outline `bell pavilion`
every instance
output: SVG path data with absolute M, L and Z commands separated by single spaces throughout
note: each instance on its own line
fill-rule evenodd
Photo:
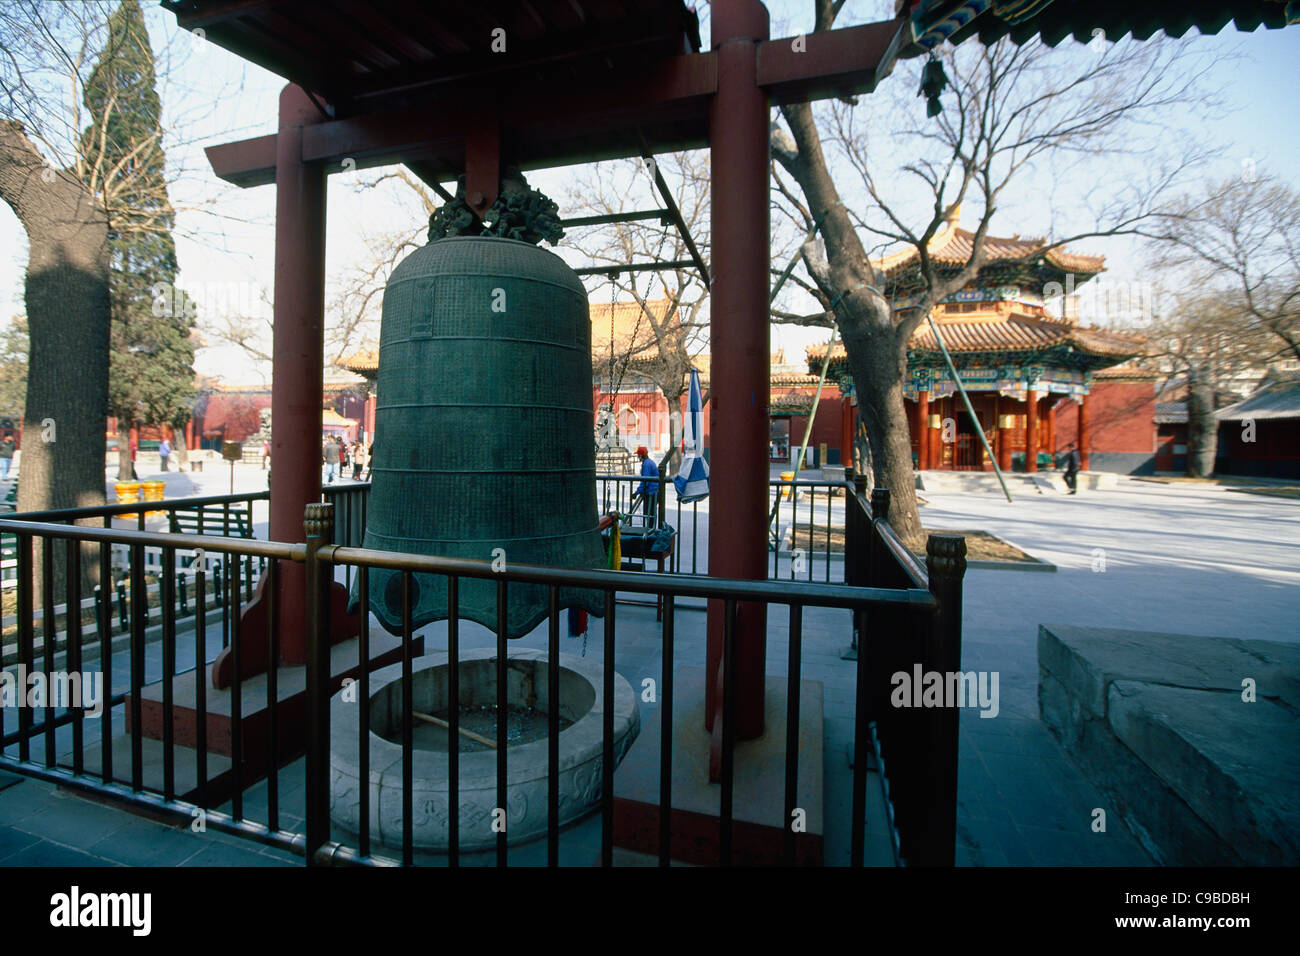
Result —
M 1048 301 L 1104 272 L 1104 257 L 1072 253 L 1061 247 L 1047 249 L 1044 238 L 987 237 L 988 262 L 965 287 L 941 301 L 931 315 L 1000 468 L 1036 471 L 1057 445 L 1056 416 L 1070 402 L 1077 404 L 1077 436 L 1085 470 L 1089 465 L 1089 398 L 1095 373 L 1141 354 L 1142 339 L 1098 328 L 1081 326 L 1066 304 L 1058 316 L 1048 309 Z M 908 376 L 905 385 L 914 462 L 917 469 L 992 470 L 993 464 L 983 446 L 929 322 L 922 322 L 913 335 L 907 351 Z M 884 291 L 901 313 L 917 308 L 925 285 L 915 247 L 885 256 L 874 264 L 885 280 Z M 975 234 L 959 227 L 960 207 L 955 207 L 930 242 L 928 255 L 941 274 L 955 275 L 969 259 Z M 829 380 L 839 379 L 845 394 L 851 393 L 851 373 L 843 344 L 831 350 Z M 820 372 L 825 346 L 809 348 L 809 367 Z

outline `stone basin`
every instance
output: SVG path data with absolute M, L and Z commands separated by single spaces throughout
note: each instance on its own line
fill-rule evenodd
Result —
M 560 654 L 559 716 L 573 722 L 559 733 L 559 820 L 562 827 L 599 807 L 602 782 L 602 672 L 600 663 L 568 654 Z M 370 832 L 373 840 L 392 849 L 402 846 L 401 664 L 376 670 L 370 678 L 370 780 Z M 544 738 L 508 747 L 506 830 L 510 845 L 544 836 L 547 824 L 548 741 Z M 332 822 L 355 834 L 360 828 L 359 701 L 349 701 L 342 690 L 331 701 L 330 805 Z M 433 852 L 448 851 L 449 757 L 444 748 L 426 749 L 413 748 L 413 848 Z M 496 750 L 460 754 L 459 847 L 465 852 L 494 848 L 493 811 L 496 807 Z M 510 650 L 507 662 L 509 703 L 550 713 L 546 655 L 535 649 Z M 459 666 L 459 694 L 461 707 L 496 704 L 496 651 L 491 648 L 461 652 Z M 448 654 L 435 652 L 412 661 L 412 694 L 416 710 L 428 714 L 448 710 Z M 639 733 L 639 713 L 634 690 L 621 675 L 614 673 L 614 758 L 616 767 Z

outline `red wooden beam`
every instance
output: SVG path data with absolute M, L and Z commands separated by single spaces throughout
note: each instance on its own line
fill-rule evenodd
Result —
M 773 104 L 838 97 L 871 92 L 889 69 L 877 76 L 877 71 L 899 27 L 899 21 L 889 20 L 853 27 L 767 41 L 758 44 L 758 82 L 767 92 Z
M 214 172 L 219 178 L 238 186 L 245 188 L 273 183 L 275 178 L 276 149 L 277 138 L 276 133 L 264 136 L 207 147 L 205 153 Z
M 654 153 L 707 146 L 708 104 L 718 85 L 715 52 L 671 56 L 648 70 L 641 66 L 614 72 L 607 82 L 594 86 L 585 77 L 567 88 L 550 85 L 502 105 L 502 151 L 506 160 L 527 170 L 639 155 L 642 151 L 638 129 Z M 343 159 L 352 159 L 358 169 L 418 159 L 454 171 L 464 170 L 464 134 L 476 119 L 466 106 L 465 89 L 449 90 L 422 107 L 361 114 L 306 127 L 303 138 L 303 160 L 340 168 Z M 896 20 L 758 43 L 758 80 L 774 104 L 868 92 L 880 78 L 876 72 L 897 30 Z M 218 177 L 243 187 L 267 184 L 274 180 L 274 135 L 208 148 L 207 154 Z
M 466 200 L 474 213 L 481 219 L 498 198 L 501 174 L 501 136 L 497 111 L 494 105 L 486 104 L 475 113 L 474 120 L 466 129 L 465 140 Z
M 502 149 L 507 160 L 525 170 L 639 155 L 643 149 L 638 130 L 653 151 L 662 152 L 707 146 L 708 105 L 717 85 L 717 69 L 713 53 L 675 56 L 648 70 L 638 67 L 617 72 L 597 87 L 582 79 L 569 88 L 548 87 L 501 105 Z M 478 121 L 463 90 L 445 93 L 421 107 L 362 114 L 321 123 L 303 130 L 303 161 L 337 168 L 349 157 L 360 168 L 424 159 L 452 170 L 464 170 L 464 133 Z M 218 177 L 244 188 L 274 182 L 274 135 L 207 148 L 209 160 Z
M 641 154 L 638 128 L 654 153 L 707 145 L 708 101 L 718 86 L 718 63 L 714 52 L 671 57 L 652 69 L 632 68 L 595 87 L 585 79 L 568 88 L 550 86 L 502 106 L 503 153 L 511 163 L 530 170 Z M 464 133 L 475 119 L 464 103 L 464 91 L 449 93 L 423 107 L 352 116 L 307 127 L 303 136 L 303 161 L 341 167 L 343 159 L 355 160 L 357 170 L 412 159 L 429 161 L 450 171 L 464 169 Z M 876 70 L 898 27 L 895 20 L 758 43 L 758 81 L 774 103 L 850 95 L 872 89 L 878 79 Z M 274 181 L 274 137 L 261 137 L 207 148 L 214 173 L 237 186 L 259 186 Z

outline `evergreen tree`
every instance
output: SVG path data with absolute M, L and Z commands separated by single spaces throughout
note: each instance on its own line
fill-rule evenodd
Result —
M 153 55 L 138 0 L 124 0 L 110 18 L 107 43 L 85 85 L 84 101 L 91 121 L 83 136 L 81 149 L 89 187 L 105 199 L 110 245 L 111 334 L 109 412 L 117 418 L 119 431 L 119 479 L 132 478 L 127 433 L 131 425 L 185 425 L 195 394 L 191 332 L 194 325 L 194 304 L 175 287 L 177 267 L 172 231 L 175 216 L 167 194 L 161 123 L 161 106 L 156 88 Z
M 26 316 L 16 316 L 0 333 L 0 432 L 19 429 L 23 420 L 26 400 L 28 369 L 28 357 L 30 346 Z

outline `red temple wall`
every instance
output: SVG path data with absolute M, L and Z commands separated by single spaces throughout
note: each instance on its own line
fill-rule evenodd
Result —
M 1103 382 L 1095 382 L 1091 392 L 1085 399 L 1089 407 L 1090 451 L 1106 453 L 1153 454 L 1156 444 L 1155 406 L 1154 385 L 1150 382 Z M 1063 399 L 1057 406 L 1054 454 L 1065 451 L 1070 443 L 1078 441 L 1078 404 L 1071 399 Z
M 271 407 L 271 396 L 269 392 L 263 393 L 215 393 L 199 400 L 194 416 L 196 437 L 205 443 L 207 447 L 218 447 L 221 441 L 242 442 L 259 430 L 261 423 L 259 410 Z

